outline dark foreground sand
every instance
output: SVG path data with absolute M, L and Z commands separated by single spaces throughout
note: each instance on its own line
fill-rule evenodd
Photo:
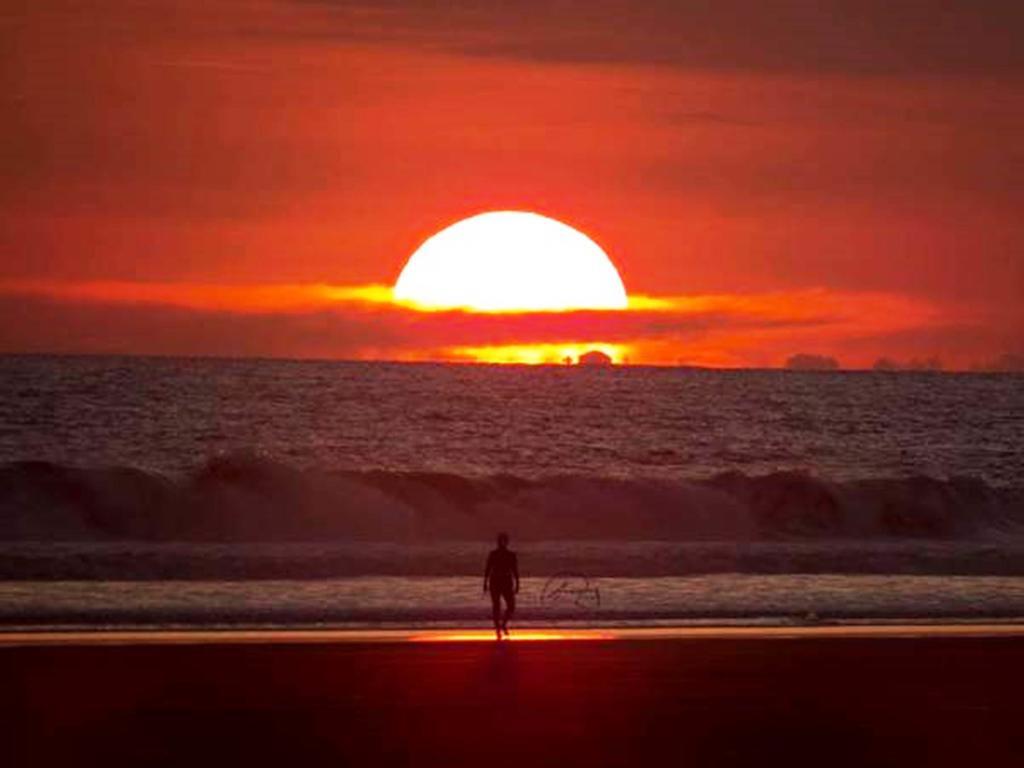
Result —
M 256 765 L 605 766 L 1024 766 L 1024 634 L 1006 627 L 990 631 L 724 632 L 645 633 L 610 638 L 602 634 L 543 642 L 455 642 L 440 634 L 422 638 L 311 633 L 198 635 L 0 636 L 1 765 Z

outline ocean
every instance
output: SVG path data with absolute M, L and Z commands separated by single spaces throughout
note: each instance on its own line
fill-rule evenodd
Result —
M 523 624 L 1018 618 L 1024 613 L 1024 381 L 1021 375 L 914 372 L 725 371 L 619 366 L 606 368 L 151 358 L 0 356 L 0 626 L 331 625 L 485 625 L 490 610 L 479 589 L 484 558 L 498 529 L 510 532 L 526 577 L 518 611 Z

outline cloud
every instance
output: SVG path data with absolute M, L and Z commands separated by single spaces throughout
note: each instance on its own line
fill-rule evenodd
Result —
M 601 0 L 237 0 L 223 4 L 195 0 L 154 0 L 144 3 L 98 0 L 85 5 L 52 0 L 42 0 L 5 13 L 3 29 L 14 35 L 25 28 L 61 43 L 84 34 L 109 47 L 162 39 L 202 41 L 216 47 L 228 39 L 237 40 L 334 44 L 402 45 L 426 50 L 556 63 L 631 64 L 718 71 L 925 75 L 946 74 L 1020 75 L 1024 70 L 1024 52 L 1018 44 L 1024 24 L 1022 4 L 1000 0 L 947 0 L 893 4 L 884 0 L 720 0 L 708 2 Z M 164 62 L 235 69 L 239 62 L 206 53 L 164 58 Z
M 406 340 L 393 324 L 377 322 L 373 313 L 312 311 L 297 313 L 247 313 L 190 309 L 174 306 L 55 300 L 51 298 L 21 295 L 0 297 L 0 350 L 11 353 L 102 354 L 247 357 L 390 359 Z
M 413 0 L 392 0 L 375 3 L 326 0 L 318 5 L 336 11 L 335 26 L 309 32 L 353 40 L 400 43 L 477 55 L 556 62 L 627 63 L 707 70 L 865 74 L 987 74 L 1019 76 L 1024 70 L 1024 53 L 1018 43 L 1024 26 L 1024 12 L 1020 4 L 992 0 L 894 4 L 880 0 L 783 0 L 766 4 L 757 0 L 723 0 L 713 3 L 683 3 L 667 0 L 638 3 L 627 0 L 522 0 L 518 2 L 463 0 L 424 3 Z
M 275 285 L 227 285 L 155 283 L 9 281 L 0 284 L 0 350 L 8 352 L 54 352 L 385 359 L 464 359 L 478 349 L 486 359 L 502 359 L 501 348 L 532 347 L 543 352 L 543 359 L 560 359 L 559 349 L 611 348 L 633 362 L 721 365 L 777 365 L 787 345 L 815 343 L 829 345 L 870 328 L 879 334 L 932 324 L 938 315 L 936 308 L 902 296 L 837 293 L 819 289 L 772 294 L 634 297 L 632 310 L 493 314 L 447 311 L 422 312 L 392 302 L 387 286 Z M 535 352 L 520 359 L 541 359 Z

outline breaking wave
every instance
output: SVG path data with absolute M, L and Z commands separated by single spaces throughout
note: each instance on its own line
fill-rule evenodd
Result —
M 210 458 L 192 473 L 179 479 L 130 467 L 79 468 L 44 462 L 16 462 L 0 465 L 0 541 L 208 541 L 215 542 L 480 540 L 506 527 L 519 539 L 545 540 L 688 541 L 758 541 L 842 539 L 986 539 L 1024 532 L 1024 488 L 992 488 L 979 479 L 915 477 L 835 482 L 792 471 L 753 476 L 732 472 L 700 480 L 641 479 L 561 475 L 532 480 L 505 475 L 471 477 L 445 473 L 300 469 L 252 454 L 231 454 Z
M 1016 573 L 1024 571 L 1024 490 L 992 487 L 977 479 L 924 477 L 831 481 L 791 471 L 757 476 L 729 472 L 702 480 L 630 479 L 563 475 L 531 480 L 505 475 L 474 477 L 440 473 L 301 469 L 247 453 L 212 457 L 188 475 L 176 478 L 131 467 L 79 468 L 40 461 L 0 464 L 0 578 L 304 578 L 368 574 L 472 574 L 478 569 L 480 546 L 503 528 L 530 545 L 534 573 L 583 568 L 592 573 L 638 575 L 732 572 Z

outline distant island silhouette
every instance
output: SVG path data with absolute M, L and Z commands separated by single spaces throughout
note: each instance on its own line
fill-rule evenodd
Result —
M 599 350 L 592 350 L 580 355 L 577 365 L 588 366 L 608 366 L 613 365 L 613 361 L 611 357 L 605 353 Z

